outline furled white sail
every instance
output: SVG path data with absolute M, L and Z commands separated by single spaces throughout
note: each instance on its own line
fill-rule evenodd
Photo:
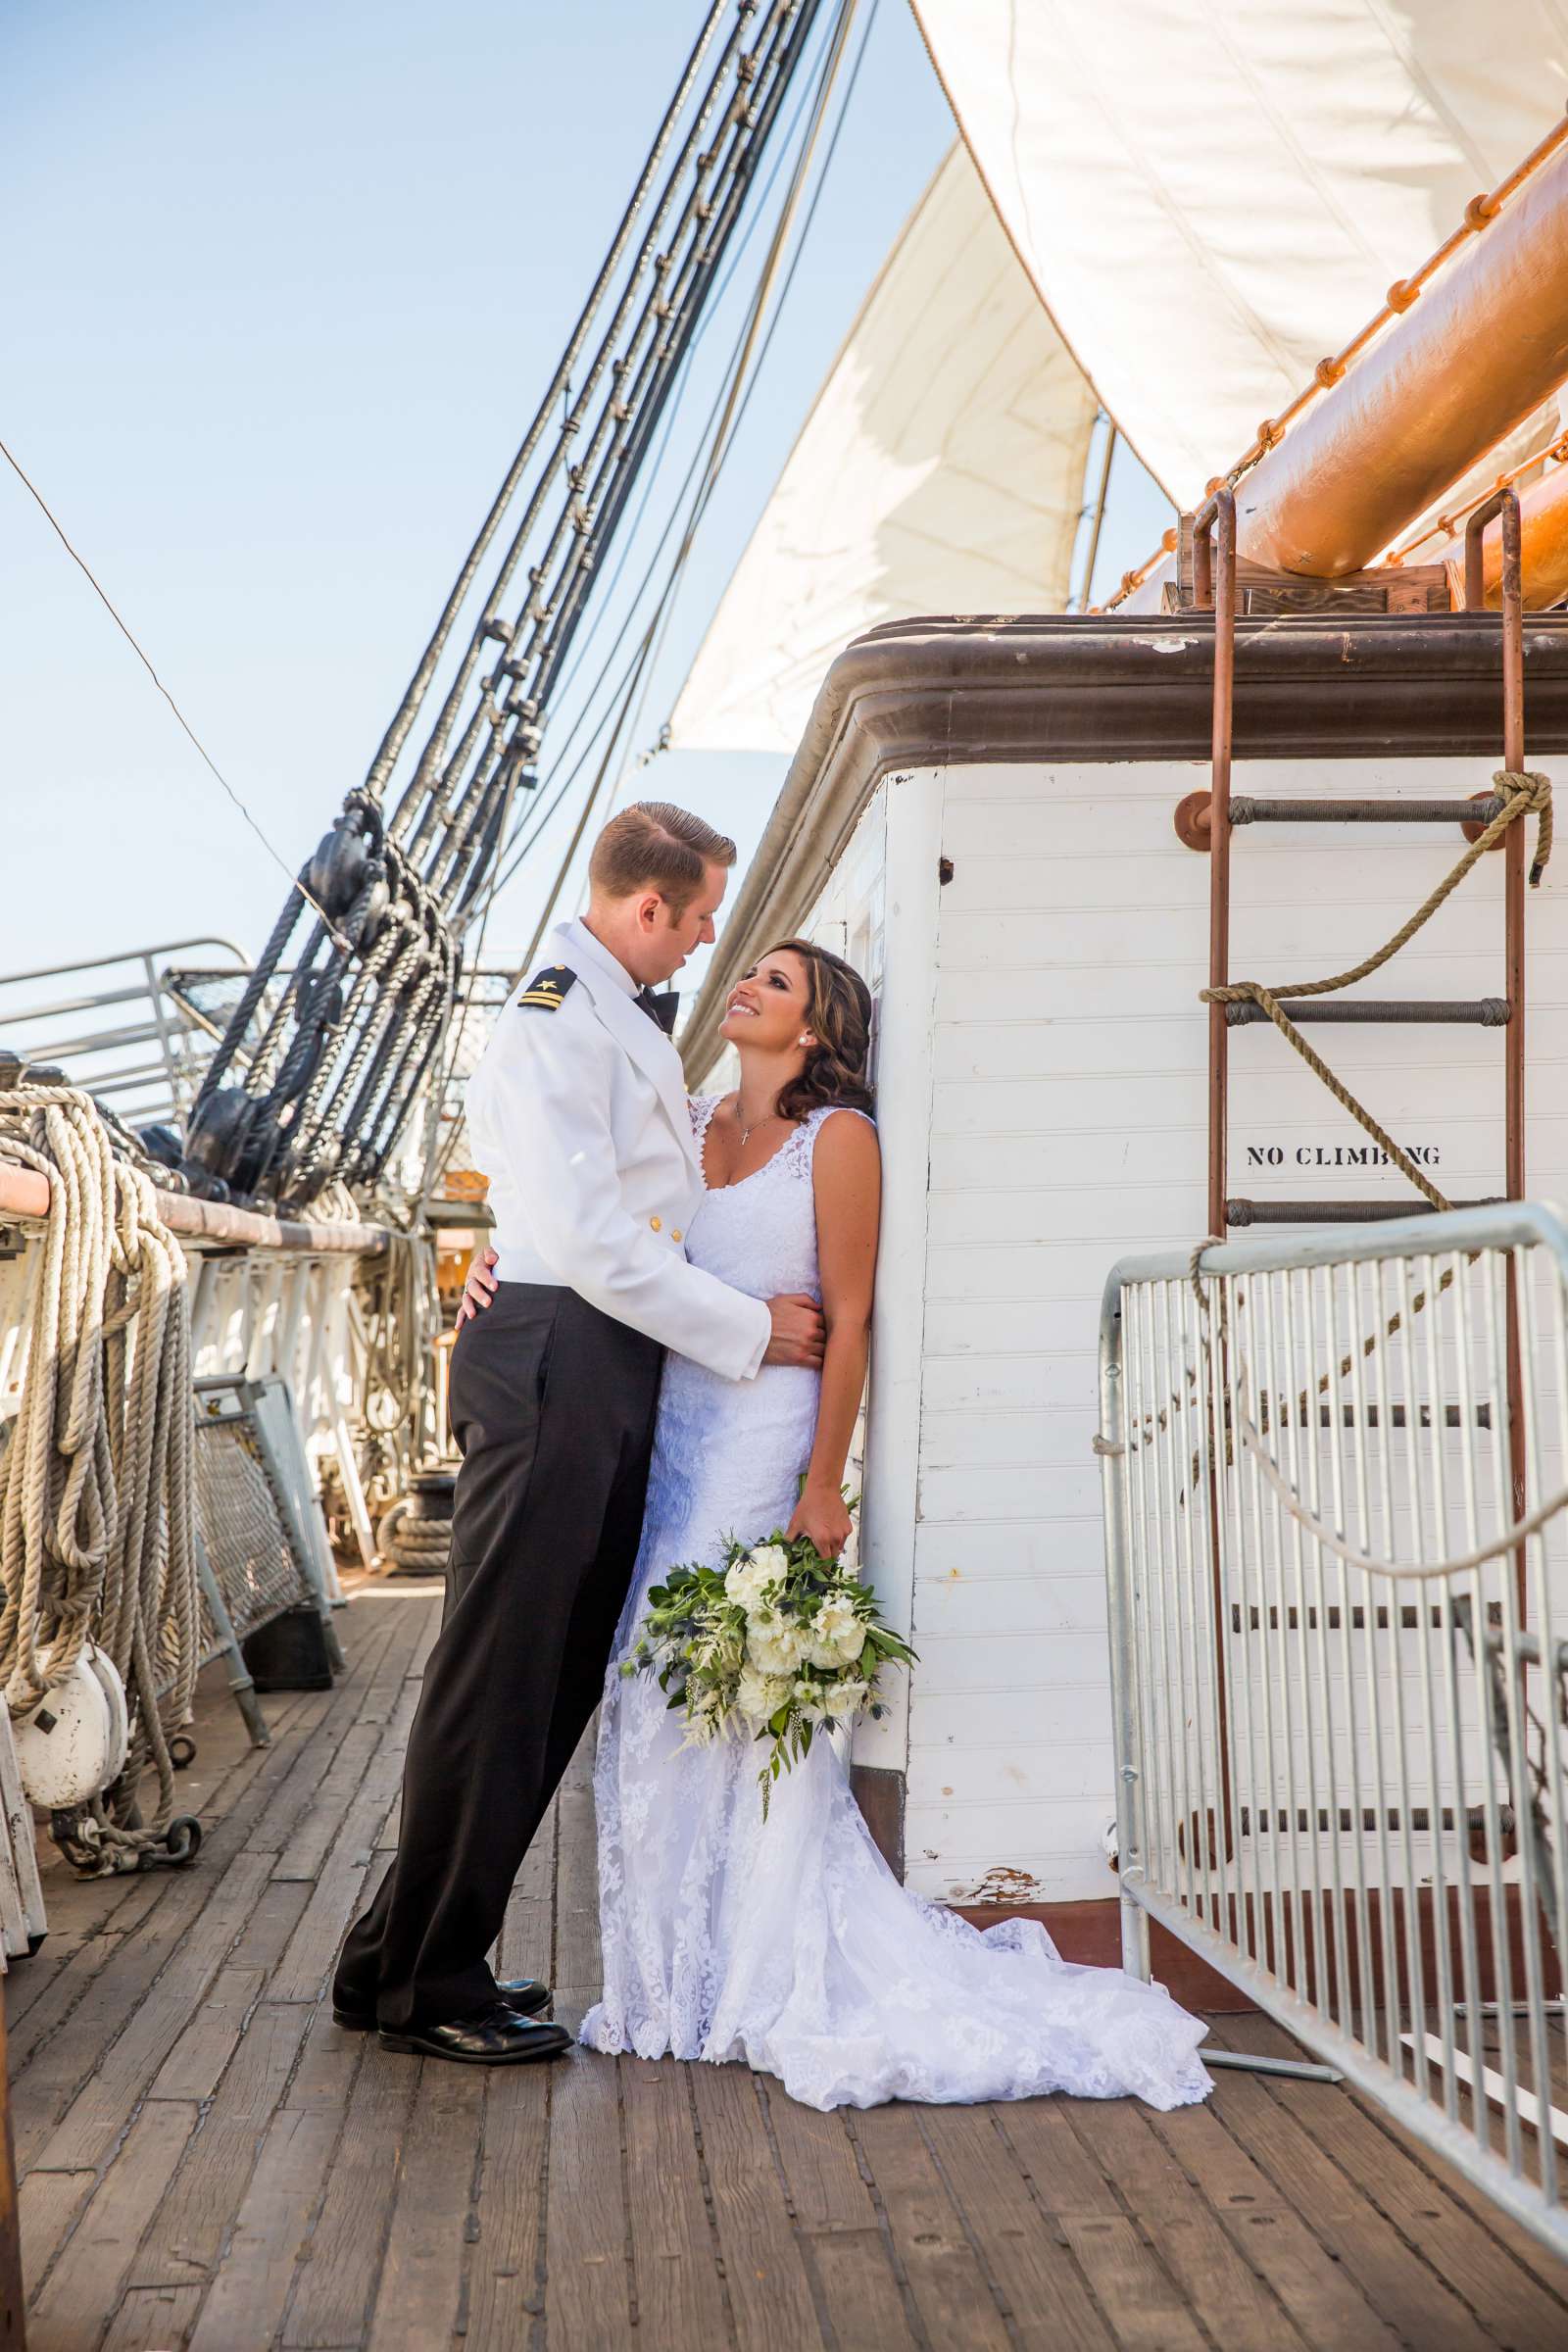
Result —
M 1463 0 L 911 0 L 960 127 L 1024 268 L 1120 429 L 1177 504 L 1195 506 L 1207 484 L 1382 303 L 1386 291 L 1457 226 L 1469 197 L 1495 184 L 1550 127 L 1568 90 L 1568 12 L 1554 0 L 1513 0 L 1492 15 Z
M 815 401 L 772 497 L 728 587 L 672 716 L 671 741 L 681 749 L 794 750 L 828 663 L 852 637 L 886 619 L 923 612 L 1058 610 L 1065 602 L 1096 402 L 1022 272 L 961 143 L 940 166 L 874 283 Z

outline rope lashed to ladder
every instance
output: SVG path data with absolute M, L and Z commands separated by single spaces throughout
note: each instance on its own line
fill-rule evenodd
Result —
M 1480 859 L 1503 837 L 1510 825 L 1534 811 L 1538 819 L 1537 849 L 1528 880 L 1538 888 L 1550 857 L 1553 837 L 1552 788 L 1549 778 L 1536 771 L 1498 770 L 1493 782 L 1503 804 L 1446 875 L 1384 946 L 1348 970 L 1314 981 L 1267 985 L 1250 980 L 1203 989 L 1201 1001 L 1224 1005 L 1251 1001 L 1260 1006 L 1312 1072 L 1435 1207 L 1446 1211 L 1451 1203 L 1304 1039 L 1280 1001 L 1326 996 L 1351 986 L 1378 970 L 1404 947 L 1440 909 Z
M 25 1715 L 68 1675 L 91 1641 L 107 1652 L 124 1684 L 131 1730 L 130 1754 L 110 1802 L 89 1807 L 93 1831 L 67 1850 L 78 1868 L 135 1868 L 141 1852 L 160 1840 L 173 1810 L 174 1785 L 164 1723 L 188 1719 L 201 1648 L 192 1498 L 193 1457 L 191 1368 L 186 1264 L 177 1240 L 162 1222 L 150 1178 L 112 1152 L 106 1128 L 88 1095 L 67 1085 L 24 1081 L 0 1091 L 0 1158 L 47 1176 L 51 1197 L 28 1300 L 25 1368 L 17 1417 L 0 1462 L 0 1685 L 13 1715 Z M 141 1768 L 150 1756 L 160 1777 L 158 1814 L 146 1830 L 129 1827 Z

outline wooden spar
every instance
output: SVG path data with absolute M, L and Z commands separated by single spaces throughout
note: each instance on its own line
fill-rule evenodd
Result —
M 1568 127 L 1560 124 L 1505 182 L 1468 207 L 1464 223 L 1419 270 L 1390 289 L 1388 305 L 1280 416 L 1260 426 L 1256 442 L 1221 479 L 1237 489 L 1240 556 L 1311 578 L 1334 578 L 1364 567 L 1568 378 Z M 1174 564 L 1169 553 L 1129 574 L 1112 606 L 1128 613 L 1155 609 Z M 1526 586 L 1531 604 L 1548 601 Z
M 1568 374 L 1568 146 L 1555 154 L 1386 328 L 1332 389 L 1305 411 L 1238 489 L 1241 553 L 1283 569 L 1327 578 L 1364 566 L 1489 448 L 1523 420 Z
M 245 1247 L 324 1254 L 373 1254 L 386 1248 L 388 1233 L 379 1226 L 347 1222 L 290 1221 L 187 1195 L 158 1191 L 158 1211 L 165 1224 L 183 1240 L 209 1246 Z M 0 1220 L 42 1221 L 49 1213 L 50 1179 L 39 1171 L 0 1163 Z

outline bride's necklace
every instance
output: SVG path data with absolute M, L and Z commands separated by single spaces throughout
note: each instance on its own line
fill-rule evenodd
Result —
M 779 1115 L 776 1108 L 747 1124 L 744 1121 L 739 1095 L 737 1093 L 736 1103 L 736 1112 L 737 1120 L 741 1127 L 740 1142 L 740 1151 L 744 1152 L 750 1139 L 750 1135 L 777 1119 Z

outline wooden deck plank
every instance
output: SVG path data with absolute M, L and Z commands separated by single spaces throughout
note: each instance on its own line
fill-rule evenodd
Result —
M 1172 2145 L 1153 2131 L 1152 2120 L 1135 2100 L 1078 2102 L 1068 2112 L 1072 2128 L 1150 2238 L 1200 2325 L 1230 2352 L 1282 2352 L 1302 2342 L 1285 2305 L 1257 2267 L 1249 2234 L 1277 2230 L 1278 2211 L 1251 2206 L 1242 2228 L 1227 2227 L 1234 2215 L 1229 2209 L 1224 2220 L 1174 2157 Z
M 1049 2217 L 1078 2262 L 1118 2345 L 1136 2352 L 1198 2352 L 1204 2340 L 1173 2279 L 1075 2134 L 1061 2104 L 1049 2098 L 1016 2102 L 997 2110 L 998 2128 L 1028 2178 L 1043 2214 Z
M 270 2345 L 280 2325 L 299 2248 L 316 2208 L 340 2127 L 341 2118 L 283 2109 L 273 2116 L 238 2213 L 220 2270 L 203 2301 L 188 2352 L 237 2352 Z
M 346 1932 L 360 1908 L 373 1863 L 376 1835 L 397 1792 L 402 1774 L 404 1750 L 418 1687 L 408 1685 L 381 1732 L 377 1748 L 332 1838 L 298 1927 L 278 1966 L 271 1988 L 275 1999 L 316 2001 L 321 1997 Z
M 404 2144 L 420 2069 L 409 2060 L 379 2059 L 367 2048 L 353 2081 L 341 2141 L 334 2157 L 319 2214 L 305 2244 L 281 2340 L 289 2348 L 357 2346 L 363 2342 L 374 2301 L 399 2178 L 399 2153 Z
M 485 2082 L 483 2070 L 430 2061 L 412 2062 L 374 2050 L 366 2065 L 417 2072 L 408 2124 L 401 2141 L 393 2214 L 371 2324 L 366 2341 L 369 2352 L 434 2352 L 458 2331 L 464 2297 Z
M 706 2174 L 740 2352 L 774 2352 L 779 2344 L 804 2348 L 823 2342 L 805 2252 L 790 2216 L 760 2103 L 757 2078 L 744 2066 L 698 2064 L 689 2069 Z
M 855 2114 L 849 2126 L 874 2185 L 873 2194 L 885 2214 L 894 2247 L 932 2342 L 962 2342 L 969 2352 L 1007 2352 L 1007 2331 L 989 2279 L 924 2141 L 916 2109 L 899 2102 Z
M 961 2207 L 985 2269 L 1005 2300 L 1015 2335 L 1024 2352 L 1057 2352 L 1065 2345 L 1077 2352 L 1113 2352 L 1114 2341 L 1064 2235 L 1046 2222 L 997 2127 L 991 2108 L 935 2107 L 921 2119 L 926 2140 L 952 2196 Z
M 226 2232 L 246 2195 L 260 2147 L 289 2082 L 308 2018 L 302 2008 L 264 2003 L 255 2010 L 211 2102 L 185 2147 L 177 2171 L 172 2165 L 130 2281 L 139 2286 L 184 2285 L 209 2278 L 219 2264 Z
M 200 1861 L 191 1870 L 156 1874 L 156 1898 L 139 1923 L 94 1974 L 75 2004 L 13 2080 L 13 2104 L 20 2165 L 32 2163 L 66 2110 L 125 2026 L 225 1878 L 228 1864 L 243 1853 L 249 1873 L 258 1857 L 248 1850 L 251 1838 L 265 1838 L 267 1810 L 272 1800 L 286 1801 L 295 1766 L 307 1760 L 315 1717 L 307 1717 L 282 1740 L 261 1754 L 260 1766 L 237 1803 L 204 1846 Z
M 244 1852 L 233 1858 L 176 1942 L 156 1983 L 145 1991 L 35 2159 L 46 2170 L 97 2165 L 104 2162 L 142 2094 L 187 2026 L 244 1926 L 268 1877 L 267 1856 Z
M 48 2278 L 43 2281 L 27 2324 L 30 2352 L 91 2352 L 105 2331 L 129 2278 L 140 2241 L 168 2178 L 193 2130 L 197 2111 L 190 2102 L 151 2102 L 132 2127 L 88 2203 Z
M 626 2183 L 639 2318 L 653 2343 L 723 2347 L 733 2340 L 708 2209 L 684 2065 L 626 2057 L 618 2060 L 626 2158 Z M 585 2055 L 578 2064 L 605 2069 L 612 2062 Z
M 222 1967 L 186 2027 L 174 2042 L 151 2085 L 149 2096 L 204 2100 L 212 2095 L 267 1981 L 265 1968 Z
M 547 2314 L 551 2341 L 576 2352 L 625 2352 L 632 2317 L 628 2231 L 621 2169 L 621 2127 L 616 2078 L 619 2061 L 570 2056 L 550 2065 L 550 2145 L 546 2218 Z
M 19 2217 L 23 2280 L 28 2296 L 32 2294 L 75 2221 L 97 2181 L 96 2171 L 52 2172 L 34 2171 L 19 2183 Z
M 543 2184 L 549 2139 L 552 2063 L 501 2070 L 488 2079 L 485 2091 L 477 2233 L 470 2258 L 467 2323 L 468 2352 L 499 2352 L 527 2342 L 530 2322 L 545 2310 L 544 2219 Z
M 84 2008 L 105 1969 L 128 1948 L 145 1953 L 147 1930 L 155 1915 L 168 1919 L 164 1901 L 177 1884 L 186 1887 L 180 1906 L 192 1912 L 201 1906 L 224 1859 L 244 1845 L 243 1825 L 258 1813 L 265 1789 L 308 1748 L 312 1732 L 321 1722 L 328 1695 L 321 1693 L 318 1707 L 295 1720 L 291 1730 L 267 1750 L 250 1750 L 225 1785 L 232 1801 L 205 1840 L 201 1859 L 190 1873 L 172 1874 L 156 1871 L 112 1881 L 71 1881 L 45 1897 L 51 1906 L 115 1886 L 124 1890 L 98 1930 L 82 1938 L 38 2001 L 26 2011 L 14 2044 L 12 2073 L 20 2103 L 25 2105 L 34 2088 L 43 2095 L 42 2076 L 24 2081 L 28 2062 L 48 2044 L 55 2072 L 66 2052 L 89 2066 L 93 2011 Z M 99 2015 L 112 2023 L 134 1998 L 121 1981 Z M 62 2037 L 69 2020 L 69 2042 Z
M 197 2287 L 132 2289 L 123 2296 L 101 2352 L 172 2352 L 184 2343 L 199 2307 L 202 2291 Z
M 818 2289 L 818 2307 L 826 2312 L 842 2352 L 903 2352 L 918 2342 L 908 2317 L 908 2289 L 893 2254 L 888 2232 L 867 2185 L 842 2111 L 824 2115 L 792 2102 L 778 2085 L 765 2078 L 758 2082 L 759 2100 L 784 2180 L 793 2217 L 801 2232 L 806 2259 Z
M 1257 2076 L 1251 2079 L 1275 2107 L 1320 2147 L 1342 2178 L 1351 2199 L 1380 2214 L 1404 2242 L 1430 2255 L 1442 2281 L 1457 2295 L 1497 2342 L 1510 2345 L 1568 2338 L 1568 2271 L 1523 2230 L 1465 2184 L 1460 2177 L 1346 2086 L 1321 2086 Z M 1260 2015 L 1229 2020 L 1215 2034 L 1231 2046 L 1278 2055 L 1290 2055 L 1295 2047 L 1282 2031 Z
M 593 1732 L 591 1728 L 561 1785 L 554 1805 L 556 1821 L 554 1932 L 554 1980 L 557 2019 L 575 2034 L 588 2007 L 598 1998 L 601 1986 L 601 1953 L 598 1913 L 597 1850 L 591 1783 Z
M 340 2028 L 333 2023 L 329 2003 L 298 2005 L 306 2023 L 304 2042 L 283 2102 L 291 2111 L 345 2115 L 362 2063 L 374 2045 L 373 2036 Z
M 1292 2307 L 1300 2321 L 1322 2330 L 1334 2326 L 1348 2339 L 1388 2344 L 1408 2340 L 1476 2352 L 1488 2340 L 1434 2268 L 1408 2245 L 1378 2209 L 1327 2156 L 1318 2141 L 1272 2099 L 1264 2078 L 1228 2072 L 1220 2119 L 1298 2215 L 1322 2250 L 1310 2286 L 1298 2284 Z M 1342 2103 L 1340 2086 L 1314 2085 L 1322 2103 Z

